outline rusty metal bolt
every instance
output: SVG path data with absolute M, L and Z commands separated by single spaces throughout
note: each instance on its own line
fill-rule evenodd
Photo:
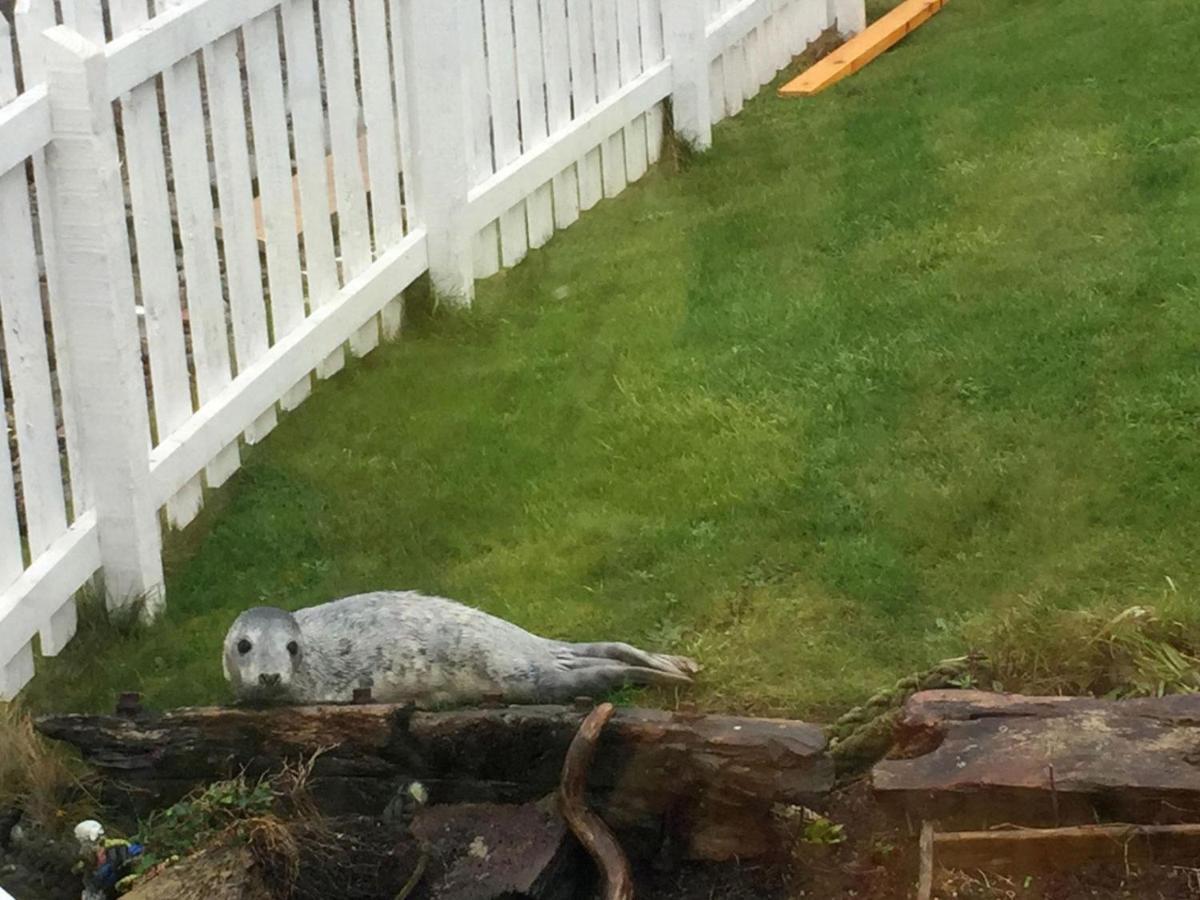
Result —
M 116 712 L 117 716 L 132 717 L 142 713 L 142 708 L 140 700 L 140 693 L 136 692 L 123 692 L 118 695 L 116 707 Z
M 356 705 L 365 705 L 373 703 L 373 696 L 371 687 L 362 687 L 353 689 L 352 699 L 352 703 Z
M 681 703 L 677 709 L 672 714 L 672 720 L 679 722 L 692 722 L 705 718 L 705 714 L 700 711 L 696 704 L 692 703 Z

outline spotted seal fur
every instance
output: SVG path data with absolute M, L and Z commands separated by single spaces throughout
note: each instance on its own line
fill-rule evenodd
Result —
M 377 592 L 348 597 L 292 613 L 277 608 L 255 607 L 240 614 L 225 637 L 223 657 L 225 675 L 241 701 L 295 704 L 350 702 L 355 688 L 370 688 L 376 702 L 410 703 L 422 707 L 469 704 L 492 699 L 515 704 L 564 702 L 580 696 L 597 696 L 624 685 L 688 685 L 700 667 L 688 658 L 648 653 L 623 643 L 570 643 L 542 638 L 499 618 L 448 599 L 411 592 Z

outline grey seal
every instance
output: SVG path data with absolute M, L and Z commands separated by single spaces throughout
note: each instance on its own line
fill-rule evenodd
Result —
M 224 672 L 238 699 L 245 702 L 299 704 L 350 702 L 355 688 L 369 688 L 377 702 L 408 703 L 425 708 L 496 700 L 513 704 L 565 702 L 580 696 L 596 696 L 625 685 L 689 685 L 700 666 L 688 658 L 649 653 L 623 643 L 570 643 L 539 637 L 512 623 L 449 599 L 410 592 L 375 592 L 348 597 L 291 613 L 277 608 L 255 607 L 240 614 L 226 634 L 223 651 Z

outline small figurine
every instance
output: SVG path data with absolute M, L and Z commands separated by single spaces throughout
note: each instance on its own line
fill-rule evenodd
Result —
M 82 900 L 110 900 L 119 893 L 118 884 L 131 875 L 131 870 L 143 853 L 143 845 L 121 839 L 107 839 L 102 824 L 94 820 L 86 820 L 78 824 L 73 831 L 80 848 L 80 869 L 83 875 L 84 885 Z

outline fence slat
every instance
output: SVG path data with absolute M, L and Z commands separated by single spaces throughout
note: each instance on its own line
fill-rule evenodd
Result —
M 828 25 L 835 25 L 842 36 L 848 38 L 859 33 L 866 27 L 865 6 L 863 0 L 828 0 Z
M 0 307 L 16 431 L 29 549 L 35 558 L 66 530 L 66 515 L 55 412 L 31 213 L 24 166 L 0 175 L 0 222 L 4 223 L 5 245 L 0 257 Z M 5 91 L 0 83 L 0 101 Z
M 463 59 L 465 63 L 472 158 L 471 183 L 473 187 L 486 181 L 495 171 L 491 129 L 491 109 L 488 86 L 487 58 L 485 48 L 483 10 L 482 3 L 471 3 L 463 18 Z M 485 225 L 474 238 L 474 277 L 481 279 L 495 275 L 501 268 L 499 225 L 497 220 Z
M 229 33 L 204 49 L 202 56 L 208 93 L 221 229 L 237 370 L 241 372 L 266 352 L 269 342 L 256 223 L 237 34 Z M 277 416 L 273 407 L 246 430 L 244 437 L 249 444 L 257 443 L 276 426 Z
M 620 88 L 618 16 L 617 5 L 609 0 L 599 0 L 592 5 L 596 19 L 594 28 L 598 99 L 602 101 L 616 93 Z M 623 191 L 627 184 L 625 151 L 623 131 L 617 131 L 602 143 L 602 165 L 604 197 L 614 197 Z
M 34 656 L 31 640 L 21 647 L 13 657 L 0 667 L 0 698 L 12 698 L 34 677 Z
M 572 116 L 571 105 L 571 76 L 567 16 L 565 0 L 545 0 L 541 7 L 544 51 L 548 129 L 551 136 L 570 124 Z M 572 165 L 553 178 L 553 189 L 555 224 L 558 229 L 567 228 L 579 219 L 579 184 L 576 164 Z
M 66 530 L 66 515 L 54 403 L 32 217 L 24 165 L 0 174 L 0 222 L 4 223 L 5 245 L 0 255 L 0 308 L 21 471 L 27 538 L 32 556 L 36 557 Z M 0 22 L 0 106 L 11 101 L 17 94 L 9 29 L 6 22 Z
M 815 40 L 832 23 L 827 16 L 827 10 L 818 2 L 807 3 L 800 6 L 808 14 L 803 16 L 807 24 L 807 30 L 801 50 L 811 41 Z
M 640 16 L 638 0 L 618 0 L 618 52 L 621 86 L 627 85 L 638 77 L 642 70 L 642 53 L 640 31 Z M 637 181 L 648 172 L 648 142 L 646 118 L 644 114 L 636 117 L 623 131 L 628 181 Z
M 104 27 L 102 4 L 99 0 L 62 0 L 61 4 L 64 24 L 71 28 L 88 40 L 98 45 L 103 45 L 106 39 Z
M 747 102 L 756 95 L 762 84 L 762 64 L 764 55 L 762 40 L 762 30 L 760 26 L 750 31 L 743 44 L 746 56 L 746 67 L 744 87 Z
M 711 118 L 712 124 L 716 124 L 725 119 L 728 113 L 726 108 L 724 82 L 724 61 L 722 56 L 718 55 L 712 59 L 709 76 L 711 107 Z M 708 10 L 707 25 L 715 22 L 719 17 L 722 5 L 721 0 L 708 0 L 707 6 Z
M 773 0 L 773 6 L 774 12 L 773 19 L 775 23 L 774 36 L 776 51 L 775 67 L 776 73 L 791 64 L 793 54 L 795 23 L 795 10 L 796 4 L 788 0 Z
M 281 67 L 279 37 L 276 12 L 272 10 L 247 23 L 243 29 L 243 42 L 262 222 L 265 237 L 270 309 L 274 340 L 278 341 L 301 325 L 305 317 L 305 310 L 286 115 Z M 310 379 L 306 377 L 281 397 L 280 404 L 284 410 L 296 409 L 311 392 Z
M 363 117 L 366 131 L 367 159 L 370 184 L 370 202 L 376 257 L 394 244 L 403 234 L 399 178 L 400 170 L 388 43 L 387 21 L 383 0 L 357 0 L 355 7 L 355 24 L 357 35 L 359 77 L 362 89 Z M 378 345 L 380 324 L 373 319 L 351 338 L 350 346 L 361 357 Z
M 793 25 L 794 31 L 792 49 L 793 54 L 797 55 L 803 52 L 809 42 L 817 36 L 825 28 L 827 12 L 823 4 L 816 2 L 804 2 L 793 2 L 790 7 L 793 11 L 794 20 Z
M 401 227 L 402 234 L 407 235 L 415 223 L 413 207 L 414 193 L 412 186 L 413 165 L 412 154 L 410 103 L 408 91 L 404 44 L 405 17 L 399 0 L 386 0 L 389 60 L 391 72 L 391 92 L 394 111 L 395 139 L 398 156 Z M 401 294 L 381 311 L 380 324 L 383 337 L 388 340 L 396 338 L 401 331 L 404 317 L 404 298 Z
M 708 79 L 710 91 L 709 95 L 711 124 L 715 125 L 725 119 L 727 115 L 724 84 L 724 61 L 719 57 L 711 61 Z
M 144 308 L 155 421 L 160 440 L 182 425 L 193 412 L 171 215 L 166 178 L 158 96 L 155 82 L 138 85 L 120 101 L 142 304 Z M 197 515 L 203 504 L 202 481 L 197 477 L 166 504 L 168 522 L 175 528 L 183 528 Z M 138 27 L 148 19 L 146 5 L 138 0 L 122 0 L 111 7 L 114 31 L 121 35 Z
M 318 4 L 328 103 L 329 122 L 337 206 L 339 242 L 344 282 L 353 279 L 371 264 L 371 250 L 363 172 L 358 139 L 360 122 L 359 107 L 355 85 L 354 53 L 348 0 L 329 0 Z
M 787 0 L 771 0 L 772 6 L 772 14 L 768 22 L 767 31 L 770 49 L 770 74 L 767 81 L 772 80 L 777 72 L 789 64 L 791 56 L 788 45 L 787 30 L 787 9 L 789 5 Z
M 572 0 L 568 8 L 569 46 L 572 76 L 572 97 L 575 117 L 583 116 L 597 105 L 597 88 L 595 62 L 594 17 L 591 0 Z M 603 184 L 601 152 L 598 146 L 583 157 L 578 166 L 580 199 L 581 210 L 590 210 L 603 198 Z
M 463 57 L 466 65 L 471 128 L 472 174 L 471 185 L 476 186 L 486 180 L 496 170 L 491 133 L 491 109 L 489 99 L 488 70 L 484 31 L 483 3 L 470 3 L 463 20 Z
M 19 530 L 16 496 L 7 430 L 4 440 L 0 442 L 0 591 L 8 587 L 21 573 L 24 567 L 21 538 Z M 0 385 L 0 414 L 5 411 L 7 402 L 2 382 Z
M 512 0 L 484 0 L 489 95 L 491 100 L 493 137 L 495 144 L 495 164 L 497 171 L 521 156 L 521 147 L 518 111 L 516 64 L 512 18 L 513 13 Z M 505 267 L 514 266 L 526 256 L 528 249 L 525 206 L 523 202 L 502 214 L 499 220 L 502 263 Z
M 779 30 L 778 25 L 782 4 L 781 0 L 766 0 L 768 7 L 766 18 L 760 28 L 760 34 L 762 54 L 760 61 L 760 86 L 765 85 L 771 81 L 776 71 L 782 65 L 780 61 Z
M 548 138 L 545 75 L 538 0 L 515 0 L 514 17 L 520 122 L 523 155 L 533 152 L 545 144 Z M 554 233 L 553 199 L 551 183 L 547 182 L 534 190 L 526 202 L 530 247 L 536 249 L 545 245 Z
M 293 129 L 309 303 L 314 311 L 332 300 L 340 288 L 334 248 L 326 157 L 325 122 L 321 98 L 321 82 L 318 61 L 314 12 L 312 0 L 284 0 L 281 10 L 288 77 L 286 88 Z M 329 378 L 344 367 L 344 351 L 340 347 L 315 369 L 319 378 Z
M 389 55 L 387 22 L 383 0 L 357 0 L 355 22 L 358 39 L 358 69 L 361 83 L 374 235 L 377 256 L 392 246 L 403 234 L 399 177 L 400 167 Z
M 665 43 L 661 5 L 661 0 L 640 0 L 639 6 L 642 38 L 642 65 L 643 71 L 650 69 L 665 59 Z M 657 105 L 646 113 L 648 163 L 654 165 L 661 160 L 665 122 L 665 115 L 662 105 Z
M 729 48 L 723 56 L 725 98 L 728 115 L 732 117 L 738 115 L 743 110 L 745 101 L 746 61 L 744 47 L 739 43 Z
M 0 592 L 4 591 L 22 572 L 24 567 L 21 537 L 19 527 L 16 495 L 7 426 L 7 402 L 4 389 L 3 379 L 0 379 L 0 419 L 5 425 L 3 438 L 0 442 Z M 15 70 L 9 49 L 9 33 L 7 23 L 0 16 L 0 104 L 8 102 L 15 93 L 15 86 L 7 92 L 3 85 L 15 85 Z M 6 181 L 11 174 L 18 173 L 23 177 L 23 166 L 0 175 Z M 5 674 L 0 671 L 0 690 L 4 689 L 7 683 Z M 9 679 L 15 682 L 19 674 L 15 668 Z M 0 138 L 5 135 L 0 129 Z
M 798 55 L 803 45 L 804 12 L 802 7 L 808 5 L 799 0 L 795 2 L 791 0 L 780 0 L 779 5 L 782 9 L 776 15 L 782 20 L 781 35 L 781 42 L 783 53 L 782 66 L 789 64 L 794 55 Z
M 215 232 L 215 215 L 209 179 L 210 172 L 198 64 L 196 56 L 188 56 L 163 72 L 163 83 L 174 188 L 185 277 L 187 307 L 199 402 L 203 405 L 218 394 L 232 379 L 231 364 Z M 231 444 L 215 457 L 206 468 L 209 486 L 221 486 L 239 467 L 240 457 L 237 445 Z M 160 12 L 177 4 L 179 0 L 156 0 Z
M 396 138 L 401 176 L 402 227 L 406 236 L 415 226 L 415 193 L 412 186 L 412 176 L 414 171 L 413 154 L 411 99 L 408 84 L 406 31 L 412 26 L 404 14 L 403 4 L 409 0 L 389 0 L 388 17 L 395 112 Z M 486 80 L 486 70 L 482 56 L 483 48 L 480 42 L 477 62 L 481 86 Z M 482 42 L 482 10 L 478 4 L 473 4 L 476 8 L 475 23 L 479 41 Z M 464 29 L 471 23 L 469 19 L 464 24 Z

